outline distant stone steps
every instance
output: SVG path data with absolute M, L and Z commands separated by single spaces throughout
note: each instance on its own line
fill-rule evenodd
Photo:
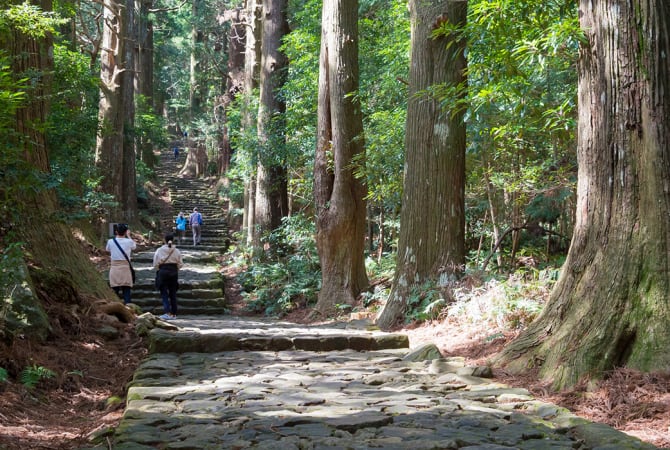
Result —
M 169 215 L 160 217 L 163 233 L 174 230 L 174 220 L 180 211 L 188 215 L 196 206 L 203 216 L 203 224 L 201 232 L 201 244 L 193 246 L 192 231 L 188 228 L 182 241 L 176 241 L 175 246 L 182 252 L 184 267 L 179 271 L 178 314 L 199 315 L 221 315 L 227 312 L 223 277 L 220 272 L 220 264 L 217 259 L 227 250 L 230 243 L 226 212 L 211 189 L 209 180 L 183 177 L 178 175 L 184 160 L 174 161 L 171 152 L 162 152 L 160 163 L 156 169 L 157 176 L 168 189 L 172 209 Z M 142 311 L 160 315 L 163 311 L 160 293 L 155 286 L 155 270 L 152 266 L 155 250 L 133 254 L 132 260 L 137 276 L 131 299 Z

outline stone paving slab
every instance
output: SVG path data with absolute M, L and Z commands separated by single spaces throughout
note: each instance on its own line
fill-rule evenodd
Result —
M 364 449 L 458 449 L 481 450 L 524 449 L 650 449 L 654 447 L 606 426 L 588 422 L 559 407 L 534 400 L 527 391 L 502 385 L 494 380 L 464 375 L 466 369 L 460 359 L 413 362 L 403 359 L 408 350 L 392 350 L 361 352 L 349 350 L 329 352 L 288 351 L 235 351 L 214 353 L 152 354 L 137 370 L 129 388 L 127 407 L 121 422 L 111 439 L 114 449 Z
M 344 324 L 346 323 L 307 326 L 286 322 L 224 316 L 179 316 L 178 320 L 171 321 L 178 329 L 154 328 L 149 334 L 149 353 L 174 353 L 197 352 L 211 353 L 224 351 L 245 350 L 269 350 L 273 351 L 294 350 L 332 351 L 353 349 L 359 351 L 365 350 L 402 349 L 409 349 L 409 338 L 403 334 L 386 333 L 376 330 L 365 329 L 365 323 Z

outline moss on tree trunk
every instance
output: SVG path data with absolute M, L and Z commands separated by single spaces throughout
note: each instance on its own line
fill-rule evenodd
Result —
M 584 377 L 600 377 L 604 371 L 623 366 L 647 371 L 667 370 L 670 365 L 670 220 L 670 189 L 668 185 L 670 170 L 670 96 L 668 6 L 659 0 L 648 2 L 581 2 L 581 25 L 586 37 L 580 53 L 578 160 L 579 164 L 576 223 L 573 240 L 559 280 L 543 313 L 504 353 L 500 361 L 516 372 L 538 366 L 542 377 L 558 388 L 573 385 Z

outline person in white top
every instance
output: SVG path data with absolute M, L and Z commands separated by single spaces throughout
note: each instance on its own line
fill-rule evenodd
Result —
M 184 266 L 181 252 L 175 247 L 173 247 L 174 235 L 170 233 L 165 236 L 165 244 L 158 248 L 154 255 L 153 262 L 154 269 L 157 270 L 156 281 L 156 287 L 160 290 L 163 305 L 164 313 L 160 318 L 166 320 L 171 320 L 176 318 L 177 310 L 177 300 L 176 295 L 178 288 L 178 278 L 179 270 Z
M 136 243 L 131 239 L 129 230 L 127 224 L 117 224 L 114 230 L 115 236 L 107 241 L 106 250 L 111 254 L 111 263 L 109 275 L 109 284 L 119 297 L 127 304 L 131 302 L 131 290 L 133 286 L 133 278 L 130 261 L 132 250 L 136 250 Z

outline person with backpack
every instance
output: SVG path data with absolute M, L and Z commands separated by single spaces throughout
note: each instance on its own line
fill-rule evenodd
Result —
M 201 227 L 203 222 L 201 213 L 199 212 L 197 207 L 195 207 L 192 213 L 189 218 L 189 224 L 192 230 L 193 238 L 193 245 L 195 246 L 201 244 Z
M 176 232 L 179 244 L 181 245 L 182 241 L 185 237 L 188 221 L 183 212 L 179 212 L 179 213 L 175 220 L 176 228 Z
M 174 234 L 168 233 L 165 237 L 165 244 L 158 248 L 153 257 L 153 266 L 156 271 L 156 287 L 160 292 L 163 304 L 164 314 L 159 317 L 165 320 L 177 319 L 177 299 L 176 295 L 178 288 L 178 279 L 179 271 L 183 266 L 183 260 L 180 250 L 173 246 Z
M 115 292 L 119 298 L 123 299 L 125 305 L 131 302 L 131 292 L 134 282 L 134 270 L 130 261 L 131 251 L 136 249 L 136 243 L 130 236 L 128 225 L 124 224 L 114 224 L 114 237 L 108 240 L 106 245 L 106 249 L 110 254 L 111 262 L 109 276 L 109 285 Z

